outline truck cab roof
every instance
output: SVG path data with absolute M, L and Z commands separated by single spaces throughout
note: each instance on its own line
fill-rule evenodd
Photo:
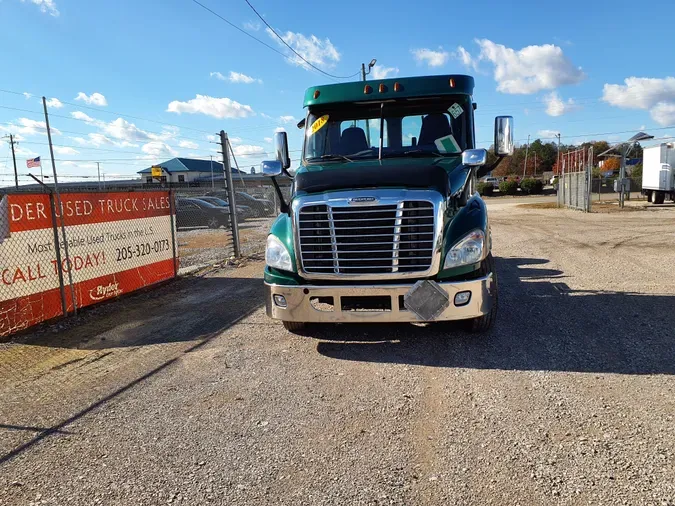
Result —
M 472 96 L 474 87 L 474 78 L 466 75 L 441 75 L 437 76 L 406 77 L 389 79 L 381 79 L 364 82 L 363 81 L 317 86 L 306 89 L 303 106 L 306 107 L 324 105 L 336 103 L 378 102 L 384 100 L 392 100 L 406 98 L 410 99 L 462 94 Z

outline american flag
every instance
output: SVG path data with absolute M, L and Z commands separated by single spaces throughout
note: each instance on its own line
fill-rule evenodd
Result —
M 27 160 L 26 162 L 27 164 L 27 168 L 41 167 L 41 164 L 40 157 L 35 157 L 37 158 Z

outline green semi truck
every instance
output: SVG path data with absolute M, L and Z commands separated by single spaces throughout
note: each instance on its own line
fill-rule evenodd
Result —
M 424 322 L 463 320 L 469 332 L 485 332 L 493 325 L 497 312 L 497 275 L 491 251 L 492 241 L 486 205 L 476 190 L 476 180 L 490 172 L 503 157 L 513 154 L 513 118 L 501 115 L 495 119 L 494 148 L 496 159 L 488 166 L 488 151 L 476 148 L 473 93 L 474 78 L 462 75 L 445 75 L 335 84 L 308 88 L 303 99 L 307 117 L 297 125 L 305 131 L 301 165 L 291 176 L 286 132 L 276 133 L 276 160 L 262 162 L 262 172 L 272 178 L 284 174 L 292 178 L 291 198 L 286 203 L 274 178 L 281 203 L 281 212 L 272 226 L 267 240 L 265 278 L 267 315 L 282 322 L 287 330 L 299 333 L 307 323 Z

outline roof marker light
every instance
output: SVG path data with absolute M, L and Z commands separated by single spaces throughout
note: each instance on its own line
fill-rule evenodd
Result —
M 373 90 L 371 86 L 369 85 L 365 85 L 364 90 L 364 94 L 368 94 L 372 93 Z
M 394 85 L 394 91 L 397 92 L 402 91 L 402 85 L 401 87 L 400 83 L 396 82 Z
M 379 93 L 383 93 L 387 91 L 387 88 L 385 84 L 383 83 L 382 82 L 379 86 Z
M 449 86 L 452 88 L 456 87 L 455 86 L 455 82 L 454 78 L 450 78 L 449 81 Z
M 319 90 L 315 90 L 313 96 L 314 99 L 317 99 L 319 97 L 320 93 L 320 91 Z

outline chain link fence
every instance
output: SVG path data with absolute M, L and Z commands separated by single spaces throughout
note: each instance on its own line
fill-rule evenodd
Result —
M 178 251 L 182 267 L 210 265 L 218 264 L 234 256 L 233 212 L 236 212 L 240 252 L 244 256 L 256 255 L 264 252 L 266 238 L 272 223 L 280 211 L 280 201 L 273 187 L 269 184 L 247 185 L 235 181 L 234 186 L 235 207 L 230 206 L 228 189 L 222 184 L 199 187 L 189 187 L 176 189 L 176 216 Z M 281 186 L 284 197 L 288 202 L 290 195 L 290 185 Z
M 557 203 L 559 207 L 566 207 L 587 212 L 591 212 L 591 197 L 590 193 L 591 189 L 593 152 L 592 148 L 585 150 L 578 150 L 568 155 L 576 155 L 568 158 L 573 162 L 563 159 L 563 172 L 559 178 L 557 196 Z
M 68 192 L 59 194 L 46 192 L 15 192 L 3 194 L 0 203 L 0 339 L 43 321 L 77 312 L 79 308 L 119 296 L 173 277 L 177 274 L 176 247 L 174 229 L 173 199 L 170 191 L 106 192 Z

